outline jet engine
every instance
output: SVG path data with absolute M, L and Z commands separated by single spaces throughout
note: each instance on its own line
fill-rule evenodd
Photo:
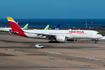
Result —
M 58 35 L 57 34 L 56 39 L 58 42 L 63 42 L 67 41 L 67 37 L 66 39 L 65 35 Z

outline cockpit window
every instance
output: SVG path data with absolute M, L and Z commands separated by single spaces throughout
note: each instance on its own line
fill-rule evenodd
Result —
M 96 33 L 99 34 L 101 33 Z

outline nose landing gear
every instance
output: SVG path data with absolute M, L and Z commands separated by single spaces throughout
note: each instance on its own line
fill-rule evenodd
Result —
M 95 43 L 96 43 L 100 40 L 97 39 L 95 39 Z

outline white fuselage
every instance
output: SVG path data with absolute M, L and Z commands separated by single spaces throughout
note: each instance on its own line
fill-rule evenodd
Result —
M 1 26 L 0 31 L 7 31 L 11 30 L 11 27 L 2 27 Z
M 10 28 L 12 27 L 2 27 L 1 26 L 0 31 L 7 31 L 7 32 L 13 29 Z M 22 29 L 23 29 L 23 28 L 22 27 Z
M 50 35 L 60 36 L 63 35 L 69 39 L 98 39 L 102 38 L 102 35 L 97 32 L 98 31 L 90 30 L 24 30 L 25 33 L 27 37 L 38 37 L 37 33 L 38 34 L 42 34 L 43 36 L 43 34 Z M 41 37 L 40 35 L 39 37 Z

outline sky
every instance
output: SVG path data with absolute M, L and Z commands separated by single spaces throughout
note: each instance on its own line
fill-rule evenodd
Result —
M 16 19 L 105 19 L 105 0 L 0 0 L 0 19 L 4 19 L 8 16 L 12 17 Z

